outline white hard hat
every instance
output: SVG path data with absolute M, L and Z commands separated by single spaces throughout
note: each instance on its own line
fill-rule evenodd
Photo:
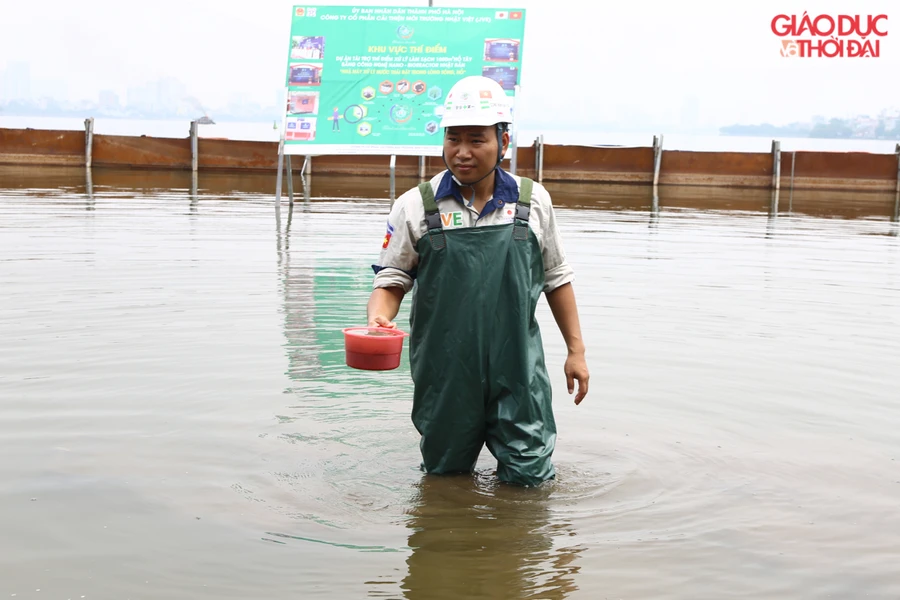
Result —
M 500 123 L 512 123 L 511 100 L 499 83 L 492 79 L 482 76 L 469 76 L 460 80 L 450 89 L 444 104 L 444 112 L 440 125 L 443 128 L 459 126 L 491 126 Z

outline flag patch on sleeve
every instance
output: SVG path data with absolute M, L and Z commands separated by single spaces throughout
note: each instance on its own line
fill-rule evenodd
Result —
M 394 231 L 394 227 L 388 221 L 386 233 L 383 242 L 382 249 L 386 249 L 390 242 L 392 235 Z

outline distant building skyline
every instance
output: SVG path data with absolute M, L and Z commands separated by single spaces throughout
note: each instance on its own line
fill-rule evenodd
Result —
M 263 105 L 246 92 L 233 92 L 225 96 L 201 99 L 191 95 L 186 84 L 176 77 L 168 76 L 135 85 L 121 86 L 119 90 L 106 88 L 99 90 L 94 98 L 72 99 L 67 97 L 65 84 L 49 82 L 33 76 L 30 63 L 23 61 L 10 61 L 0 72 L 0 114 L 27 116 L 63 116 L 127 118 L 196 118 L 206 115 L 216 119 L 269 121 L 283 118 L 284 88 L 272 88 L 271 103 Z M 596 122 L 576 123 L 559 118 L 552 123 L 523 120 L 519 123 L 520 128 L 540 128 L 579 129 L 587 126 L 612 131 L 667 131 L 671 133 L 697 133 L 767 135 L 788 132 L 805 136 L 814 130 L 839 132 L 838 137 L 890 137 L 898 127 L 900 109 L 888 108 L 880 110 L 877 118 L 865 114 L 847 115 L 812 115 L 800 121 L 749 123 L 718 123 L 708 115 L 701 97 L 690 93 L 678 106 L 666 105 L 653 115 L 641 107 L 618 103 Z M 578 98 L 584 109 L 589 99 Z M 531 98 L 525 94 L 521 102 L 526 105 Z
M 17 61 L 8 64 L 5 69 L 0 69 L 0 112 L 35 113 L 49 113 L 56 109 L 67 115 L 74 112 L 92 111 L 101 116 L 140 117 L 195 117 L 215 113 L 221 115 L 244 116 L 267 119 L 280 117 L 279 107 L 280 99 L 285 96 L 283 89 L 273 89 L 272 104 L 264 105 L 253 102 L 248 93 L 234 92 L 215 103 L 205 103 L 190 94 L 185 83 L 174 77 L 165 77 L 142 84 L 124 86 L 124 95 L 114 89 L 100 89 L 95 98 L 72 100 L 59 93 L 58 89 L 43 85 L 34 86 L 30 66 L 27 62 Z M 34 93 L 35 87 L 42 92 Z

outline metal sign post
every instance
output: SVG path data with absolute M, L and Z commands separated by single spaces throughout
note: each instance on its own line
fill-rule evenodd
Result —
M 277 166 L 276 187 L 276 209 L 280 210 L 282 188 L 284 153 L 284 138 L 282 134 L 278 148 Z

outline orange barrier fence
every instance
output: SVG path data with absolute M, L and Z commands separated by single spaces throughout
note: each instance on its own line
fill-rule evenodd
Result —
M 91 135 L 91 144 L 86 144 L 86 132 L 22 129 L 0 129 L 0 164 L 61 166 L 86 165 L 97 167 L 124 167 L 138 169 L 192 170 L 191 138 L 159 138 L 140 136 Z M 537 178 L 539 173 L 544 181 L 653 185 L 656 152 L 650 147 L 598 147 L 543 145 L 539 151 L 535 146 L 518 148 L 516 174 Z M 821 189 L 882 192 L 900 189 L 900 154 L 878 154 L 855 152 L 782 152 L 780 159 L 780 189 Z M 751 188 L 773 188 L 778 164 L 775 153 L 703 152 L 662 150 L 658 181 L 661 186 L 682 185 Z M 196 165 L 199 171 L 277 171 L 278 143 L 199 138 Z M 342 155 L 338 156 L 316 156 L 312 161 L 312 173 L 359 175 L 388 175 L 389 156 Z M 419 156 L 397 156 L 396 177 L 416 177 L 419 173 Z M 430 174 L 444 168 L 440 157 L 425 157 L 425 171 Z M 301 163 L 294 161 L 294 171 L 298 170 Z

